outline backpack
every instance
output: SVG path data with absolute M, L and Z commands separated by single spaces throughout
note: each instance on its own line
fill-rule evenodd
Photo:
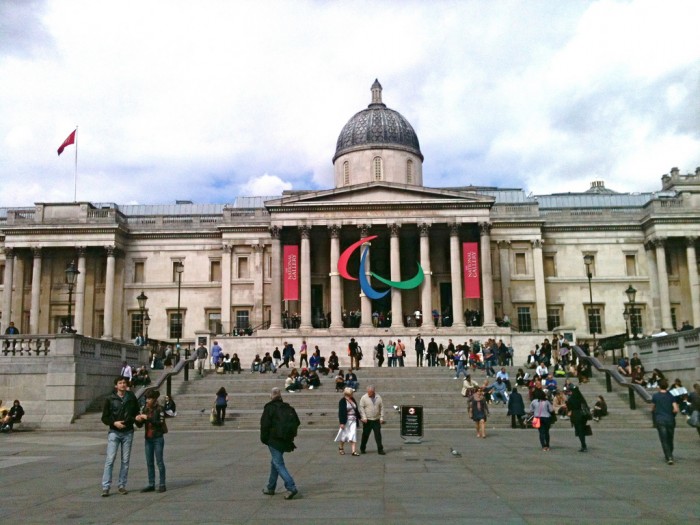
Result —
M 287 403 L 280 403 L 274 416 L 273 421 L 272 433 L 273 437 L 281 441 L 288 442 L 292 442 L 297 434 L 297 430 L 300 424 L 299 419 L 295 410 L 292 406 Z

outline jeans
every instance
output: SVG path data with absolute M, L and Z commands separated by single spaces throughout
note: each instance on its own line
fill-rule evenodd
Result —
M 540 418 L 540 428 L 538 429 L 540 442 L 542 448 L 549 448 L 550 444 L 550 417 Z
M 673 458 L 674 441 L 675 423 L 656 423 L 657 430 L 664 454 L 667 461 Z
M 148 484 L 151 488 L 155 486 L 155 468 L 154 461 L 158 465 L 159 475 L 159 486 L 165 487 L 166 483 L 166 470 L 163 458 L 164 444 L 164 436 L 145 439 L 145 452 L 148 477 Z
M 225 404 L 221 405 L 217 404 L 215 406 L 216 411 L 217 423 L 219 424 L 223 424 L 225 419 L 226 413 L 226 409 L 227 405 Z
M 278 476 L 283 479 L 285 487 L 288 491 L 292 492 L 297 490 L 294 480 L 287 470 L 284 461 L 283 455 L 284 453 L 268 445 L 271 456 L 271 467 L 270 474 L 267 486 L 268 490 L 275 491 Z
M 459 378 L 460 374 L 464 374 L 464 375 L 466 379 L 467 373 L 464 366 L 466 361 L 460 360 L 457 361 L 457 366 L 455 378 Z
M 113 467 L 116 457 L 118 447 L 121 445 L 121 463 L 118 484 L 119 487 L 125 487 L 127 483 L 131 449 L 134 434 L 133 430 L 127 431 L 120 431 L 110 430 L 108 434 L 108 441 L 105 465 L 103 473 L 102 484 L 102 489 L 109 489 L 112 482 L 112 477 Z

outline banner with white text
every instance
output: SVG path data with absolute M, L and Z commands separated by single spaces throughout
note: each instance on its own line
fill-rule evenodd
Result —
M 481 298 L 480 278 L 478 249 L 478 243 L 474 242 L 465 242 L 463 245 L 463 260 L 464 282 L 464 298 Z
M 283 251 L 283 264 L 284 286 L 284 295 L 283 300 L 299 300 L 299 276 L 298 272 L 299 248 L 297 245 L 285 245 Z

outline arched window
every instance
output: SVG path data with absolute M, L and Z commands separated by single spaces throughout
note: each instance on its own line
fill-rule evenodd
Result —
M 374 180 L 379 181 L 383 180 L 383 166 L 381 157 L 375 157 L 373 160 L 373 166 Z
M 350 175 L 349 162 L 345 161 L 343 165 L 343 167 L 344 185 L 349 185 L 350 183 Z
M 408 185 L 413 183 L 413 162 L 410 158 L 407 162 L 406 169 L 406 175 Z

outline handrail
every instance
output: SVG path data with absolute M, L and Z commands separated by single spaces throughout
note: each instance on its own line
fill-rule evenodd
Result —
M 172 370 L 166 373 L 162 376 L 159 379 L 154 385 L 143 385 L 135 394 L 137 399 L 141 399 L 146 393 L 152 390 L 158 390 L 164 382 L 167 382 L 167 395 L 171 397 L 171 385 L 172 377 L 180 373 L 185 368 L 184 376 L 184 380 L 188 382 L 188 376 L 189 364 L 196 362 L 196 354 L 193 354 L 191 357 L 182 359 L 174 366 Z
M 615 369 L 606 368 L 597 358 L 589 356 L 578 346 L 573 346 L 573 350 L 576 354 L 578 358 L 587 361 L 600 372 L 606 373 L 606 386 L 607 392 L 612 392 L 612 386 L 611 379 L 614 379 L 619 385 L 628 389 L 628 393 L 630 409 L 636 409 L 636 401 L 634 396 L 635 392 L 645 403 L 651 403 L 651 394 L 645 388 L 640 385 L 629 382 L 626 378 Z

